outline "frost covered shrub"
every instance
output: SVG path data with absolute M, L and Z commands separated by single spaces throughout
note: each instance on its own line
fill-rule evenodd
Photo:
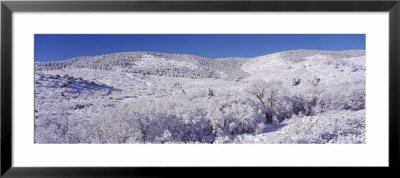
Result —
M 301 79 L 297 77 L 296 77 L 292 79 L 292 86 L 295 86 L 300 84 Z
M 154 113 L 154 115 L 148 115 L 139 113 L 134 110 L 128 105 L 124 105 L 119 107 L 113 108 L 105 108 L 103 113 L 94 115 L 87 121 L 86 127 L 86 135 L 81 136 L 81 139 L 86 138 L 89 143 L 148 143 L 153 142 L 156 136 L 158 136 L 162 126 L 159 121 L 164 118 L 156 117 L 161 113 Z
M 209 97 L 213 97 L 214 95 L 214 93 L 212 89 L 210 88 L 208 88 L 206 92 L 206 96 Z
M 97 114 L 93 114 L 89 119 L 90 120 L 85 120 L 86 124 L 85 124 L 87 128 L 85 128 L 87 135 L 82 135 L 81 139 L 89 138 L 86 142 L 93 143 L 128 143 L 134 136 L 138 135 L 134 129 L 135 120 L 131 117 L 128 117 L 133 115 L 133 112 L 129 110 L 125 107 L 121 107 L 119 108 L 102 108 L 103 112 Z
M 317 144 L 326 143 L 365 143 L 365 110 L 355 111 L 343 111 L 339 112 L 335 111 L 331 111 L 321 114 L 317 116 L 295 116 L 292 118 L 283 122 L 283 123 L 288 124 L 280 130 L 279 135 L 275 136 L 280 139 L 271 141 L 274 143 L 319 143 Z
M 184 142 L 199 142 L 208 143 L 213 142 L 214 139 L 213 128 L 210 120 L 207 119 L 206 114 L 207 114 L 204 109 L 196 105 L 192 105 L 188 106 L 183 104 L 184 103 L 179 103 L 173 107 L 173 110 L 168 110 L 168 112 L 173 111 L 177 118 L 180 125 L 181 126 L 171 131 L 172 134 L 176 133 L 177 137 L 176 136 L 177 140 Z
M 211 105 L 207 111 L 207 115 L 206 117 L 210 120 L 213 127 L 213 131 L 214 135 L 218 136 L 240 134 L 249 133 L 253 133 L 256 129 L 258 123 L 265 122 L 264 116 L 261 111 L 256 105 L 254 101 L 238 97 L 240 98 L 234 99 L 225 99 L 227 100 L 219 103 L 217 98 Z
M 365 109 L 365 88 L 362 84 L 354 83 L 346 83 L 339 85 L 333 85 L 329 87 L 320 93 L 315 107 L 314 108 L 316 112 L 324 112 L 332 110 L 358 110 Z
M 224 124 L 224 132 L 228 131 L 229 133 L 234 135 L 237 134 L 249 133 L 254 132 L 257 125 L 259 119 L 261 115 L 252 107 L 248 105 L 240 103 L 232 103 L 231 105 L 225 108 L 222 112 L 223 112 Z
M 74 121 L 68 115 L 68 106 L 58 105 L 44 105 L 44 108 L 51 108 L 52 116 L 48 118 L 38 117 L 35 116 L 35 143 L 69 143 L 69 133 Z M 36 110 L 40 110 L 38 112 L 42 111 L 41 107 Z
M 201 108 L 191 107 L 179 110 L 183 105 L 173 103 L 165 104 L 159 103 L 162 107 L 149 103 L 143 103 L 129 104 L 117 107 L 118 109 L 112 108 L 104 110 L 106 114 L 96 115 L 90 119 L 90 127 L 95 128 L 93 132 L 89 132 L 93 135 L 88 138 L 96 138 L 92 140 L 102 143 L 172 143 L 176 142 L 189 143 L 199 142 L 204 143 L 212 143 L 216 137 L 213 134 L 213 128 L 210 121 L 205 117 L 205 113 Z
M 295 114 L 294 110 L 293 106 L 294 107 L 292 98 L 287 96 L 282 96 L 284 97 L 280 97 L 277 101 L 273 113 L 274 111 L 274 117 L 280 122 L 291 117 L 291 116 Z
M 302 113 L 304 114 L 306 110 L 305 102 L 304 99 L 298 96 L 292 96 L 291 98 L 290 96 L 290 101 L 293 113 L 294 114 L 298 115 L 298 114 Z
M 329 83 L 322 83 L 319 77 L 314 76 L 302 85 L 299 86 L 293 89 L 288 97 L 290 97 L 290 102 L 293 110 L 293 114 L 297 115 L 301 113 L 308 116 L 315 115 L 328 111 L 333 110 L 338 110 L 343 109 L 345 102 L 344 98 L 344 94 L 347 91 L 338 86 L 333 85 L 329 85 Z
M 363 88 L 361 89 L 355 89 L 350 92 L 346 98 L 347 98 L 347 102 L 348 102 L 352 110 L 358 110 L 365 109 L 365 105 L 366 99 L 365 101 L 366 96 L 365 93 L 365 89 Z

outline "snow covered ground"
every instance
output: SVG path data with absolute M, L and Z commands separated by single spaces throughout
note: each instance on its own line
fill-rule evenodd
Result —
M 209 59 L 196 56 L 145 52 L 137 52 L 119 53 L 101 56 L 75 58 L 70 60 L 44 63 L 35 63 L 35 143 L 219 143 L 365 143 L 365 51 L 358 50 L 337 52 L 309 50 L 293 50 L 252 58 L 239 58 Z

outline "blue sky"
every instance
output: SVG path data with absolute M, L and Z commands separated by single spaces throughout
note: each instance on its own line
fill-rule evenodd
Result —
M 269 54 L 275 52 L 298 49 L 334 50 L 365 49 L 365 34 L 353 35 L 291 35 L 262 35 L 264 34 L 254 35 L 237 34 L 233 35 L 171 35 L 71 35 L 35 34 L 35 61 L 48 61 L 63 60 L 80 56 L 90 56 L 106 54 L 118 52 L 137 51 L 145 51 L 169 53 L 188 54 L 196 55 L 210 58 L 233 57 L 252 57 Z

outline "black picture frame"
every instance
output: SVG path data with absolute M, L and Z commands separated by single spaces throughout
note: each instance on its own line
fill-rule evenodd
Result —
M 1 1 L 1 108 L 1 176 L 8 177 L 110 177 L 177 176 L 186 174 L 190 177 L 202 175 L 207 176 L 212 171 L 217 171 L 211 175 L 236 175 L 240 173 L 248 175 L 269 174 L 265 169 L 276 169 L 283 174 L 291 173 L 296 174 L 312 174 L 310 168 L 287 168 L 292 170 L 288 171 L 276 167 L 262 168 L 230 168 L 226 167 L 222 168 L 163 168 L 159 167 L 155 168 L 105 167 L 98 168 L 94 167 L 56 168 L 27 168 L 13 167 L 12 162 L 12 70 L 12 24 L 13 12 L 84 12 L 158 11 L 163 12 L 174 11 L 178 12 L 195 11 L 211 12 L 216 11 L 286 11 L 307 12 L 311 11 L 358 12 L 389 12 L 389 109 L 389 167 L 349 168 L 342 168 L 355 174 L 369 175 L 370 171 L 379 172 L 396 172 L 399 167 L 399 137 L 400 129 L 399 125 L 400 111 L 399 105 L 400 97 L 400 22 L 400 0 L 384 1 L 369 0 L 359 1 L 275 1 L 262 1 Z M 331 168 L 316 168 L 326 170 L 326 174 L 340 176 L 342 173 Z

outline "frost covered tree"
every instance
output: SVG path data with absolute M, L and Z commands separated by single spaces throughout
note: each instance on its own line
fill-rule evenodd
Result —
M 208 88 L 206 94 L 207 97 L 213 97 L 214 95 L 214 93 L 212 89 L 210 88 Z
M 253 82 L 248 91 L 259 103 L 261 107 L 262 112 L 265 114 L 266 123 L 268 124 L 272 123 L 272 121 L 273 115 L 275 111 L 274 110 L 280 96 L 279 93 L 280 89 L 282 89 L 282 82 L 278 81 L 267 81 L 269 82 L 261 81 L 255 81 L 257 82 Z
M 323 87 L 324 86 L 320 85 L 320 78 L 319 78 L 315 76 L 311 79 L 307 80 L 307 84 L 305 85 L 304 92 L 300 94 L 305 98 L 305 108 L 306 110 L 305 115 L 311 115 L 315 114 L 314 108 L 316 107 L 320 100 L 321 96 L 323 92 Z

